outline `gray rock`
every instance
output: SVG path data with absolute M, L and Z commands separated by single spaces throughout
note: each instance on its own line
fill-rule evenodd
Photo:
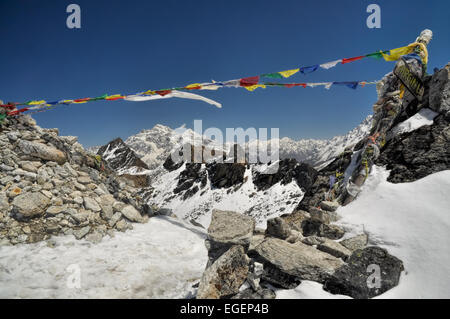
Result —
M 123 216 L 124 216 L 129 220 L 135 222 L 143 222 L 143 218 L 139 212 L 133 206 L 129 205 L 128 205 L 124 207 L 121 212 Z
M 312 235 L 314 236 L 305 237 L 302 241 L 302 243 L 312 246 L 316 245 L 320 245 L 322 243 L 327 239 L 318 236 Z
M 352 253 L 351 251 L 339 243 L 329 239 L 326 239 L 325 241 L 317 246 L 317 250 L 318 249 L 329 254 L 334 256 L 338 258 L 342 258 L 345 261 Z
M 313 218 L 303 221 L 302 226 L 302 230 L 303 236 L 307 237 L 317 235 L 315 236 L 324 237 L 335 240 L 342 238 L 346 232 L 342 228 L 336 225 L 331 225 L 325 224 Z
M 271 236 L 282 239 L 287 239 L 291 234 L 291 230 L 287 223 L 281 218 L 278 217 L 267 220 L 267 224 L 266 235 Z
M 430 86 L 429 99 L 429 107 L 435 111 L 443 114 L 450 111 L 450 63 L 445 66 L 445 67 L 434 74 L 431 80 Z
M 117 213 L 114 213 L 112 217 L 111 217 L 109 221 L 109 225 L 110 227 L 114 227 L 119 220 L 121 219 L 122 215 L 120 212 L 115 212 Z
M 323 201 L 320 203 L 320 207 L 324 210 L 331 212 L 335 212 L 339 207 L 340 206 L 339 203 L 335 202 L 327 201 Z
M 20 195 L 14 198 L 12 203 L 14 211 L 20 217 L 30 218 L 41 215 L 44 213 L 50 202 L 50 199 L 41 193 L 39 192 L 29 193 Z
M 223 211 L 214 209 L 212 213 L 212 217 L 210 225 L 208 229 L 208 238 L 218 243 L 231 244 L 236 244 L 248 246 L 252 237 L 255 226 L 255 221 L 251 217 L 240 214 L 236 212 L 228 211 Z
M 348 263 L 337 270 L 324 284 L 324 289 L 334 294 L 341 294 L 348 295 L 354 298 L 361 299 L 371 298 L 381 294 L 398 285 L 401 273 L 404 269 L 403 264 L 399 259 L 391 255 L 384 249 L 377 247 L 367 247 L 366 249 L 355 251 L 348 260 Z M 379 272 L 375 269 L 378 268 Z
M 309 211 L 312 219 L 320 221 L 321 223 L 328 224 L 329 224 L 338 220 L 336 212 L 332 212 L 320 209 L 313 207 L 311 207 Z
M 60 206 L 51 206 L 46 210 L 46 214 L 53 216 L 58 214 L 65 210 L 68 207 Z
M 250 259 L 246 256 L 243 246 L 238 245 L 233 246 L 213 263 L 210 267 L 206 269 L 200 282 L 197 294 L 197 299 L 217 299 L 225 297 L 229 297 L 238 293 L 241 286 L 247 278 L 249 268 L 248 264 Z
M 92 198 L 88 197 L 84 197 L 83 199 L 84 203 L 84 207 L 88 210 L 90 210 L 94 212 L 98 212 L 101 211 L 101 208 L 96 201 Z
M 90 177 L 88 176 L 81 176 L 77 178 L 78 183 L 79 183 L 84 185 L 92 183 L 92 181 Z
M 115 228 L 119 231 L 123 232 L 127 230 L 132 229 L 132 226 L 127 222 L 123 219 L 121 219 L 116 223 Z
M 8 198 L 5 192 L 0 192 L 0 212 L 5 212 L 9 211 L 9 205 Z
M 368 242 L 368 237 L 366 234 L 362 234 L 357 236 L 346 239 L 341 241 L 340 244 L 348 249 L 353 252 L 359 249 L 364 249 Z
M 81 239 L 88 234 L 90 230 L 90 226 L 86 226 L 84 227 L 73 231 L 73 234 L 78 240 Z
M 268 238 L 256 248 L 258 254 L 264 262 L 265 268 L 267 263 L 282 273 L 301 279 L 322 282 L 328 278 L 343 264 L 342 260 L 320 251 L 312 247 L 299 242 L 293 244 L 274 238 Z
M 48 146 L 44 144 L 36 142 L 32 142 L 23 140 L 18 140 L 18 147 L 24 154 L 40 158 L 45 160 L 52 161 L 56 162 L 61 165 L 65 163 L 67 159 L 65 154 L 61 151 L 53 147 Z

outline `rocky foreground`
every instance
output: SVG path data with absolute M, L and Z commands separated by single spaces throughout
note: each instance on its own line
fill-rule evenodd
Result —
M 131 222 L 143 222 L 147 219 L 148 207 L 140 200 L 139 189 L 135 188 L 132 180 L 118 176 L 107 167 L 100 158 L 91 155 L 84 150 L 75 137 L 69 136 L 58 136 L 58 129 L 42 129 L 30 116 L 22 116 L 15 118 L 6 118 L 0 127 L 0 244 L 32 243 L 47 239 L 54 235 L 63 234 L 67 235 L 72 234 L 78 239 L 84 238 L 97 243 L 107 234 L 113 236 L 115 231 L 124 231 L 132 228 Z

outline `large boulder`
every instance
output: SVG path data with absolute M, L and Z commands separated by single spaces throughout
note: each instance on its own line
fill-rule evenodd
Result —
M 12 202 L 14 214 L 20 219 L 22 218 L 30 218 L 38 216 L 43 215 L 50 204 L 50 199 L 41 193 L 39 192 L 31 192 L 33 193 L 28 193 L 20 195 L 14 198 L 13 202 Z
M 299 242 L 292 244 L 282 240 L 274 238 L 268 238 L 255 249 L 264 265 L 264 268 L 268 267 L 273 273 L 275 268 L 277 274 L 282 274 L 297 280 L 310 280 L 319 282 L 323 282 L 327 279 L 340 267 L 344 264 L 342 260 L 320 251 L 312 247 Z M 269 281 L 277 281 L 277 278 L 271 278 L 270 273 L 264 273 L 263 278 Z
M 356 236 L 355 236 L 341 241 L 340 244 L 348 249 L 353 252 L 359 249 L 364 249 L 368 242 L 368 238 L 367 234 L 361 234 Z
M 231 244 L 236 244 L 245 246 L 249 245 L 255 226 L 255 222 L 253 218 L 236 212 L 214 209 L 212 213 L 212 217 L 210 225 L 208 229 L 208 238 L 216 243 Z
M 266 235 L 267 235 L 282 239 L 287 239 L 291 234 L 291 230 L 287 223 L 286 224 L 285 220 L 279 217 L 278 217 L 267 220 L 267 224 Z
M 214 262 L 210 267 L 206 269 L 200 282 L 197 294 L 197 299 L 216 299 L 230 297 L 238 293 L 241 286 L 244 282 L 246 280 L 249 268 L 249 259 L 246 255 L 243 247 L 239 245 L 234 245 Z
M 40 158 L 44 160 L 56 162 L 61 165 L 65 163 L 67 160 L 65 153 L 55 148 L 38 142 L 34 142 L 23 140 L 19 140 L 18 144 L 18 148 L 19 148 L 21 152 L 27 155 Z
M 361 299 L 371 298 L 381 294 L 398 285 L 401 273 L 404 269 L 403 264 L 399 259 L 389 254 L 386 250 L 379 247 L 367 247 L 366 249 L 355 251 L 348 260 L 347 264 L 338 269 L 324 284 L 324 289 L 334 294 L 341 294 L 348 295 L 354 298 Z

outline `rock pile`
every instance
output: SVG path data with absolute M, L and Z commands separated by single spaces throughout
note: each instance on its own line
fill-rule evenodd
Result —
M 21 116 L 14 118 L 5 118 L 0 127 L 0 244 L 30 243 L 48 239 L 53 235 L 64 234 L 73 234 L 77 239 L 85 238 L 94 242 L 100 241 L 105 234 L 113 235 L 113 230 L 123 231 L 132 228 L 131 222 L 145 222 L 147 211 L 137 195 L 139 191 L 127 180 L 118 177 L 93 156 L 87 153 L 77 141 L 77 137 L 67 136 L 58 136 L 58 129 L 42 129 L 30 116 Z
M 303 279 L 321 283 L 327 291 L 336 294 L 344 294 L 356 298 L 370 298 L 385 292 L 398 284 L 403 265 L 401 261 L 380 247 L 366 247 L 368 240 L 367 234 L 363 234 L 340 241 L 335 240 L 344 236 L 344 230 L 330 223 L 334 219 L 319 218 L 309 212 L 302 211 L 268 220 L 265 234 L 255 229 L 255 222 L 249 217 L 236 212 L 214 210 L 206 242 L 209 255 L 209 261 L 199 285 L 197 299 L 226 298 L 275 298 L 275 288 L 292 289 L 299 285 Z M 381 269 L 378 275 L 380 284 L 370 284 L 373 264 Z M 323 207 L 327 207 L 329 211 L 317 209 L 322 214 L 334 213 L 335 207 L 330 203 L 323 203 Z

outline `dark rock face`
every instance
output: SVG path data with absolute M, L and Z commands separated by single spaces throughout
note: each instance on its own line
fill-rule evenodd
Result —
M 267 220 L 267 224 L 266 235 L 267 235 L 282 239 L 287 239 L 291 234 L 291 230 L 285 220 L 279 217 L 278 217 Z
M 304 191 L 308 191 L 314 183 L 317 177 L 317 171 L 313 167 L 308 164 L 304 163 L 299 163 L 294 159 L 284 159 L 279 162 L 278 172 L 274 174 L 267 174 L 255 173 L 253 177 L 253 181 L 256 186 L 259 190 L 265 190 L 269 188 L 275 184 L 279 182 L 283 185 L 290 183 L 294 179 L 297 183 Z
M 241 184 L 244 180 L 244 176 L 246 168 L 246 164 L 236 163 L 213 163 L 207 164 L 207 168 L 212 187 L 221 188 L 226 188 Z
M 387 169 L 391 170 L 388 181 L 395 183 L 410 182 L 417 180 L 435 172 L 450 169 L 450 116 L 440 115 L 434 119 L 434 125 L 422 127 L 414 131 L 397 136 L 386 143 L 376 164 L 386 165 Z
M 145 169 L 148 169 L 148 166 L 125 144 L 121 138 L 116 138 L 116 139 L 103 146 L 98 150 L 97 154 L 102 156 L 102 157 L 112 169 L 117 171 L 133 167 L 137 167 Z
M 323 199 L 323 194 L 328 191 L 330 187 L 329 180 L 331 175 L 335 175 L 337 172 L 344 173 L 346 169 L 350 164 L 352 155 L 352 151 L 345 151 L 332 162 L 324 168 L 317 173 L 317 177 L 312 185 L 307 191 L 301 202 L 296 209 L 308 211 L 310 207 L 317 207 Z
M 185 169 L 180 173 L 177 186 L 174 190 L 174 193 L 177 194 L 185 190 L 191 189 L 187 196 L 191 196 L 198 191 L 198 187 L 190 189 L 194 184 L 200 182 L 201 184 L 201 188 L 205 186 L 207 182 L 207 178 L 206 173 L 202 168 L 202 164 L 198 163 L 186 163 Z
M 294 276 L 284 272 L 270 263 L 264 263 L 264 271 L 261 278 L 271 284 L 279 288 L 289 289 L 293 289 L 300 285 L 301 281 L 297 276 Z
M 403 263 L 397 258 L 391 255 L 384 249 L 377 247 L 368 247 L 364 249 L 355 251 L 348 260 L 346 265 L 339 268 L 324 284 L 324 289 L 334 294 L 341 294 L 348 295 L 357 299 L 365 299 L 374 297 L 381 294 L 390 289 L 398 285 L 401 272 L 404 270 Z M 380 270 L 378 274 L 374 269 L 378 266 Z M 376 278 L 379 273 L 380 279 Z
M 179 168 L 183 165 L 183 161 L 175 162 L 173 161 L 171 156 L 169 156 L 165 161 L 163 164 L 163 166 L 166 170 L 171 171 L 177 170 Z

